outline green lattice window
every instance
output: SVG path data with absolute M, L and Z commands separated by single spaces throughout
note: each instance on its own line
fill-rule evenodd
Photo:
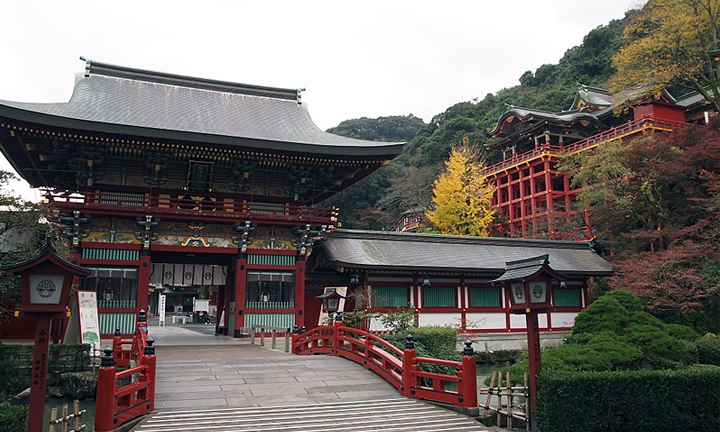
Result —
M 456 294 L 456 288 L 452 287 L 423 287 L 423 307 L 457 307 Z
M 581 289 L 556 289 L 554 293 L 555 293 L 555 306 L 562 307 L 581 307 Z
M 406 307 L 409 303 L 407 287 L 373 287 L 373 303 L 375 307 Z
M 470 288 L 470 307 L 501 307 L 501 299 L 500 288 Z

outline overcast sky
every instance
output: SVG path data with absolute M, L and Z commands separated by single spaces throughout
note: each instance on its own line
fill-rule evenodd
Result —
M 199 77 L 275 87 L 304 88 L 303 98 L 315 123 L 324 130 L 346 119 L 413 114 L 428 122 L 451 105 L 516 85 L 522 73 L 548 63 L 557 63 L 567 49 L 579 44 L 589 31 L 612 20 L 622 18 L 627 10 L 641 6 L 643 0 L 605 0 L 601 2 L 578 0 L 422 0 L 302 1 L 298 0 L 212 1 L 73 1 L 3 0 L 0 4 L 3 21 L 0 27 L 0 100 L 32 102 L 65 102 L 71 96 L 75 74 L 85 70 L 79 56 L 105 63 Z M 0 169 L 12 169 L 0 155 Z M 21 185 L 11 185 L 18 192 L 25 190 Z

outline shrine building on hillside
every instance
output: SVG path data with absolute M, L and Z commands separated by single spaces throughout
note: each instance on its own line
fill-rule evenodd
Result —
M 361 308 L 380 312 L 414 305 L 419 325 L 455 325 L 463 331 L 488 332 L 524 331 L 508 311 L 509 299 L 489 281 L 503 273 L 505 262 L 548 254 L 552 265 L 572 278 L 558 290 L 559 311 L 542 322 L 545 330 L 568 330 L 577 312 L 587 305 L 587 280 L 613 272 L 611 266 L 582 243 L 538 242 L 339 230 L 338 209 L 321 207 L 323 200 L 359 181 L 393 160 L 404 144 L 356 140 L 323 132 L 313 123 L 298 90 L 248 85 L 168 74 L 87 61 L 84 73 L 78 76 L 71 99 L 64 103 L 29 103 L 0 101 L 0 148 L 19 175 L 35 187 L 42 187 L 58 228 L 71 251 L 71 261 L 89 270 L 90 275 L 77 281 L 77 289 L 97 292 L 101 334 L 132 333 L 139 309 L 157 314 L 159 293 L 165 294 L 167 313 L 189 314 L 197 298 L 208 299 L 219 332 L 241 338 L 251 324 L 314 328 L 320 321 L 320 296 L 328 287 L 345 287 L 349 293 L 345 311 Z M 365 325 L 382 331 L 382 323 L 376 319 Z
M 510 106 L 500 118 L 491 134 L 496 140 L 485 145 L 490 153 L 488 167 L 480 174 L 497 188 L 492 202 L 503 222 L 501 229 L 504 235 L 511 237 L 559 239 L 564 240 L 589 240 L 593 238 L 592 230 L 584 214 L 575 210 L 572 204 L 579 189 L 572 186 L 567 175 L 557 170 L 557 165 L 566 157 L 595 148 L 609 142 L 631 138 L 650 131 L 669 132 L 682 125 L 706 121 L 702 111 L 702 99 L 697 93 L 675 99 L 666 90 L 656 96 L 632 92 L 611 95 L 605 90 L 580 85 L 570 110 L 553 112 Z

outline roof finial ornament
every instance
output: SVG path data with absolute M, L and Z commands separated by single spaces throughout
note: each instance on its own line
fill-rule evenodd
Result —
M 88 59 L 87 60 L 84 56 L 80 56 L 79 59 L 86 62 L 85 69 L 85 77 L 89 77 L 91 71 L 92 61 Z

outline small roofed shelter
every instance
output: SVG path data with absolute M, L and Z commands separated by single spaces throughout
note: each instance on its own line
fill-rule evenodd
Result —
M 506 263 L 546 255 L 557 273 L 563 275 L 563 287 L 559 278 L 552 281 L 556 294 L 556 310 L 539 315 L 541 328 L 548 331 L 566 330 L 572 327 L 575 317 L 588 303 L 588 283 L 591 278 L 612 275 L 612 265 L 592 250 L 589 243 L 579 242 L 457 236 L 337 229 L 320 246 L 322 260 L 327 269 L 358 276 L 360 283 L 350 297 L 363 300 L 362 307 L 376 312 L 387 312 L 410 306 L 417 310 L 417 324 L 424 326 L 452 325 L 464 332 L 493 333 L 525 330 L 525 320 L 510 311 L 510 300 L 504 290 L 491 282 L 506 273 Z M 369 328 L 380 331 L 388 330 L 379 319 L 371 319 Z M 308 277 L 308 290 L 319 290 L 311 284 L 317 275 L 311 273 Z M 423 282 L 427 277 L 429 284 Z

